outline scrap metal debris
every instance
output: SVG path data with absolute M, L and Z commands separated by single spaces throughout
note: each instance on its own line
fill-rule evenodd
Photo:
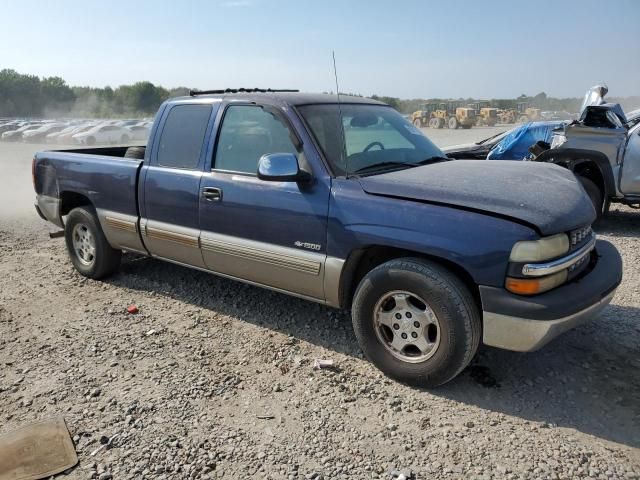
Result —
M 34 480 L 48 477 L 64 471 L 76 465 L 78 461 L 75 449 L 65 422 L 63 418 L 56 418 L 35 423 L 10 432 L 0 437 L 0 480 Z
M 316 369 L 322 369 L 333 368 L 334 366 L 334 361 L 331 359 L 315 359 L 314 361 L 313 368 Z
M 105 449 L 107 449 L 111 447 L 114 440 L 120 436 L 120 433 L 115 434 L 109 438 L 105 436 L 101 437 L 100 442 L 101 444 L 102 445 L 90 453 L 90 456 L 94 456 L 101 451 Z

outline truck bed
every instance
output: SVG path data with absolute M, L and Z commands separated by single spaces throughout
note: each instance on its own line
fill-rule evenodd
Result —
M 64 150 L 44 151 L 36 154 L 33 167 L 35 189 L 38 196 L 48 199 L 60 201 L 60 216 L 65 216 L 64 201 L 66 195 L 85 196 L 96 209 L 114 211 L 133 216 L 138 216 L 137 193 L 137 182 L 143 160 L 124 158 L 128 147 L 102 147 Z

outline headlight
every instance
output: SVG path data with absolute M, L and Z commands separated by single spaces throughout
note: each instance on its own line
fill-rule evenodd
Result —
M 570 246 L 569 238 L 565 233 L 552 236 L 533 241 L 524 241 L 518 242 L 513 246 L 510 257 L 510 262 L 537 262 L 544 261 L 556 258 L 568 253 Z
M 551 144 L 550 147 L 552 149 L 557 148 L 564 144 L 567 140 L 565 135 L 558 134 L 554 134 L 552 138 Z

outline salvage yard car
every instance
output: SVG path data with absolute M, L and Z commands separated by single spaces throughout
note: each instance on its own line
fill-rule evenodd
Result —
M 591 226 L 596 216 L 588 197 L 571 172 L 556 166 L 531 162 L 450 160 L 420 131 L 389 106 L 373 100 L 344 96 L 338 104 L 335 96 L 259 90 L 199 92 L 164 102 L 157 115 L 147 145 L 39 152 L 32 161 L 37 210 L 42 217 L 63 229 L 70 260 L 81 274 L 97 280 L 118 271 L 122 250 L 147 255 L 351 311 L 355 335 L 366 356 L 388 376 L 412 384 L 430 387 L 450 381 L 468 365 L 481 343 L 517 351 L 537 350 L 559 334 L 596 314 L 611 300 L 623 274 L 620 255 L 610 243 L 596 238 Z
M 448 157 L 456 159 L 464 159 L 523 160 L 531 155 L 529 147 L 540 141 L 548 143 L 552 138 L 554 129 L 561 127 L 565 123 L 561 121 L 542 121 L 527 123 L 497 134 L 474 143 L 449 146 L 442 150 Z
M 579 120 L 566 125 L 563 129 L 556 131 L 551 143 L 551 148 L 537 157 L 535 161 L 551 163 L 565 167 L 574 172 L 587 192 L 599 216 L 606 214 L 611 202 L 622 203 L 635 208 L 640 208 L 640 117 L 637 110 L 625 115 L 619 104 L 605 103 L 604 98 L 607 92 L 607 86 L 599 85 L 587 91 Z
M 91 146 L 97 143 L 110 143 L 114 144 L 119 143 L 127 143 L 131 138 L 131 132 L 124 127 L 113 125 L 106 124 L 108 125 L 99 125 L 85 131 L 75 134 L 71 138 L 77 143 Z

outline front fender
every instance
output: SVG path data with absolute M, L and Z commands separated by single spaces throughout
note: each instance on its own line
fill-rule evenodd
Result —
M 518 241 L 539 238 L 532 228 L 504 219 L 481 213 L 450 207 L 367 194 L 354 182 L 346 180 L 332 192 L 328 231 L 328 255 L 344 259 L 348 258 L 351 252 L 373 246 L 391 247 L 446 260 L 465 270 L 477 285 L 503 286 L 512 247 Z
M 536 157 L 535 161 L 555 164 L 569 169 L 573 172 L 577 165 L 586 161 L 591 161 L 595 163 L 604 180 L 605 197 L 616 196 L 617 191 L 611 163 L 605 154 L 601 152 L 593 150 L 572 148 L 557 148 L 548 150 Z

